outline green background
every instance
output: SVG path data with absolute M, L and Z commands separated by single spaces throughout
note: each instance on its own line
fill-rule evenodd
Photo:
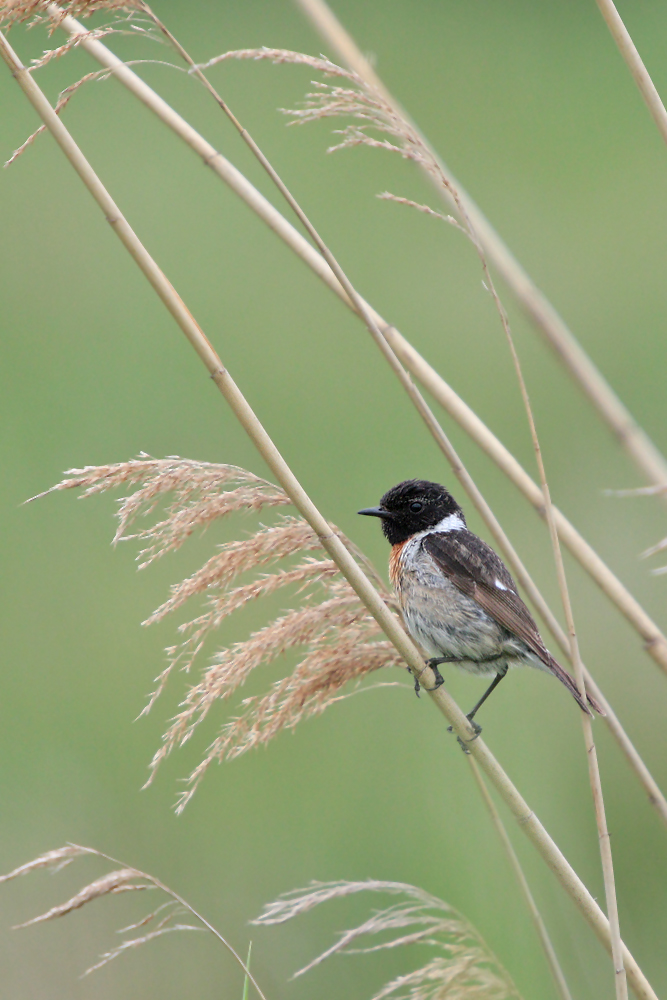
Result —
M 143 630 L 139 626 L 175 582 L 200 564 L 216 541 L 252 527 L 241 519 L 136 576 L 131 547 L 109 548 L 116 499 L 59 494 L 25 507 L 21 501 L 55 483 L 67 467 L 124 460 L 143 450 L 265 469 L 196 358 L 49 136 L 43 136 L 0 179 L 2 593 L 1 866 L 4 871 L 68 840 L 91 845 L 158 875 L 197 906 L 244 953 L 252 936 L 254 969 L 269 998 L 369 998 L 386 980 L 426 961 L 426 950 L 336 960 L 292 984 L 287 977 L 380 900 L 335 905 L 277 929 L 248 929 L 264 903 L 311 880 L 375 878 L 412 882 L 458 906 L 478 927 L 514 977 L 525 999 L 554 996 L 537 939 L 463 757 L 433 706 L 404 690 L 383 690 L 340 704 L 260 751 L 211 770 L 183 817 L 171 810 L 177 790 L 230 709 L 218 711 L 185 749 L 172 755 L 149 790 L 140 792 L 150 759 L 185 687 L 178 676 L 148 718 L 134 723 L 174 637 L 174 622 Z M 667 152 L 593 3 L 339 0 L 335 8 L 383 76 L 562 313 L 630 409 L 664 450 L 667 343 L 664 333 Z M 355 515 L 402 478 L 417 476 L 452 483 L 449 470 L 360 324 L 197 158 L 116 83 L 92 83 L 75 95 L 64 119 L 141 238 L 176 285 L 315 502 L 384 568 L 387 551 L 377 525 Z M 275 108 L 299 102 L 313 74 L 305 69 L 248 63 L 220 66 L 210 76 L 288 182 L 364 295 L 413 342 L 532 472 L 533 457 L 507 347 L 473 252 L 458 232 L 373 196 L 380 191 L 434 200 L 412 165 L 365 148 L 328 157 L 329 124 L 289 130 Z M 1 996 L 18 1000 L 74 998 L 240 998 L 242 978 L 226 954 L 206 935 L 171 935 L 80 982 L 78 976 L 148 904 L 144 897 L 103 901 L 58 923 L 15 933 L 8 928 L 65 898 L 103 870 L 84 860 L 54 878 L 41 873 L 11 884 L 0 893 Z M 505 293 L 533 401 L 554 499 L 662 625 L 666 577 L 653 577 L 637 555 L 664 535 L 664 510 L 656 499 L 612 499 L 603 490 L 641 484 L 641 478 Z M 595 896 L 604 900 L 578 710 L 561 686 L 534 670 L 513 673 L 483 712 L 485 739 Z M 600 721 L 595 726 L 614 852 L 623 935 L 658 992 L 665 991 L 667 834 Z M 667 785 L 664 678 L 632 630 L 569 558 L 567 562 L 583 655 L 663 788 Z M 319 53 L 325 46 L 288 1 L 165 3 L 155 9 L 199 61 L 230 48 L 270 45 Z M 612 997 L 611 965 L 591 932 L 508 817 L 512 834 L 577 1000 Z M 443 424 L 554 608 L 559 605 L 546 528 L 499 472 L 443 415 Z M 218 109 L 194 81 L 166 67 L 146 66 L 141 74 L 282 208 L 278 197 Z M 667 13 L 657 0 L 620 7 L 660 91 L 667 93 Z M 4 68 L 0 80 L 2 160 L 36 127 L 37 118 Z M 50 97 L 95 66 L 78 52 L 38 74 Z M 266 620 L 260 607 L 227 622 L 219 642 L 234 642 Z M 480 682 L 448 670 L 447 685 L 464 707 L 480 694 Z M 10 34 L 24 61 L 48 45 L 42 29 Z M 128 58 L 172 58 L 149 43 L 119 39 L 110 44 Z M 290 668 L 286 660 L 251 682 L 252 692 Z

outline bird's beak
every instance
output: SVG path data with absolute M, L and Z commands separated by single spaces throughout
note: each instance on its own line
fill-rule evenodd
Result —
M 358 511 L 358 514 L 377 517 L 384 519 L 393 519 L 394 514 L 382 507 L 373 507 L 364 509 Z

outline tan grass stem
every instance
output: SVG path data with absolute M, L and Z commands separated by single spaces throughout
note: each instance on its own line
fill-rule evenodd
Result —
M 238 170 L 100 41 L 90 38 L 83 41 L 82 46 L 103 65 L 108 67 L 121 82 L 195 151 L 246 204 L 352 309 L 352 303 L 326 261 L 311 245 Z M 542 514 L 543 498 L 539 488 L 486 426 L 396 329 L 371 310 L 385 337 L 411 373 L 421 381 L 436 399 L 499 466 Z M 573 554 L 644 638 L 652 655 L 667 671 L 667 650 L 660 632 L 629 593 L 569 523 L 557 512 L 555 516 L 560 533 Z M 569 643 L 557 620 L 540 594 L 493 514 L 440 429 L 439 444 L 447 456 L 454 471 L 489 526 L 517 577 L 565 652 L 569 655 Z M 591 675 L 586 670 L 586 683 L 605 709 L 607 724 L 663 820 L 667 823 L 667 801 Z M 60 23 L 69 34 L 86 34 L 86 30 L 70 15 Z M 57 15 L 60 9 L 53 3 L 49 10 Z
M 380 327 L 381 322 L 374 311 L 357 291 L 334 255 L 294 196 L 253 138 L 236 117 L 230 108 L 180 43 L 150 9 L 144 1 L 142 5 L 188 65 L 193 73 L 206 88 L 232 123 L 311 237 L 355 311 L 362 318 L 374 340 L 437 442 L 442 446 L 441 441 L 445 436 L 436 418 L 420 392 L 388 343 Z
M 619 14 L 612 0 L 596 0 L 599 9 L 621 54 L 632 75 L 664 141 L 667 142 L 667 111 L 632 39 Z
M 494 827 L 500 839 L 514 873 L 547 960 L 560 1000 L 573 1000 L 546 926 L 534 898 L 522 867 L 499 813 L 487 788 L 480 770 L 474 758 L 470 756 L 469 761 L 473 775 Z
M 623 960 L 622 945 L 610 838 L 607 826 L 600 771 L 590 715 L 582 713 L 582 725 L 597 826 L 608 916 L 610 924 L 611 946 L 617 1000 L 627 1000 L 627 979 Z M 558 582 L 570 640 L 570 656 L 580 694 L 585 698 L 586 691 L 584 667 L 581 657 L 560 543 L 541 449 L 538 438 L 532 409 L 518 356 L 509 327 L 501 311 L 526 410 L 537 461 L 548 526 L 553 550 Z
M 173 316 L 209 371 L 213 380 L 241 424 L 298 510 L 311 526 L 352 587 L 416 676 L 421 677 L 427 689 L 435 684 L 433 672 L 424 664 L 416 647 L 348 551 L 307 495 L 225 368 L 206 337 L 170 283 L 142 245 L 39 87 L 20 61 L 4 36 L 0 32 L 0 54 L 17 82 L 96 201 L 117 234 Z M 432 698 L 459 736 L 466 741 L 472 753 L 541 855 L 575 903 L 607 950 L 611 948 L 609 921 L 559 849 L 481 739 L 476 739 L 468 720 L 443 686 L 432 691 Z M 624 944 L 624 959 L 632 989 L 641 1000 L 658 1000 L 656 995 L 631 953 Z
M 565 569 L 543 456 L 527 387 L 507 316 L 497 293 L 482 248 L 480 255 L 488 285 L 499 313 L 510 351 L 526 413 L 537 463 L 545 514 L 551 540 L 559 589 L 569 635 L 570 656 L 580 694 L 585 701 L 586 694 L 585 674 L 580 652 Z M 627 979 L 623 959 L 622 946 L 611 845 L 606 819 L 601 779 L 590 714 L 582 713 L 582 725 L 597 826 L 608 916 L 610 925 L 611 947 L 617 1000 L 627 1000 Z
M 450 180 L 486 254 L 513 293 L 522 309 L 537 327 L 633 461 L 651 483 L 667 484 L 667 460 L 635 420 L 594 363 L 581 346 L 562 318 L 530 277 L 471 197 L 428 143 L 424 140 L 433 156 Z M 343 62 L 379 92 L 385 100 L 421 134 L 410 118 L 384 85 L 356 44 L 324 0 L 295 0 L 324 40 L 329 44 Z M 448 192 L 438 187 L 439 194 L 458 211 L 455 201 Z

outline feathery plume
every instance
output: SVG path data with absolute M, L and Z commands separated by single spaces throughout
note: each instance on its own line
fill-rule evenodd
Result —
M 112 13 L 111 21 L 88 30 L 74 33 L 64 43 L 44 50 L 41 57 L 32 59 L 27 69 L 32 74 L 56 59 L 60 59 L 76 48 L 87 42 L 103 39 L 111 35 L 141 35 L 153 41 L 162 41 L 154 29 L 153 20 L 138 16 L 144 11 L 144 5 L 138 0 L 65 0 L 57 4 L 47 0 L 0 0 L 0 30 L 8 31 L 14 23 L 30 20 L 29 28 L 44 24 L 51 36 L 68 15 L 85 18 L 103 10 Z M 106 81 L 112 72 L 105 67 L 99 70 L 86 74 L 60 92 L 54 110 L 59 116 L 82 85 L 94 81 Z M 42 124 L 19 146 L 5 163 L 4 168 L 12 165 L 47 128 Z M 148 62 L 158 63 L 179 69 L 171 63 L 158 60 L 130 60 L 127 65 Z
M 481 254 L 481 249 L 457 190 L 415 128 L 392 107 L 380 93 L 355 72 L 339 66 L 323 56 L 315 57 L 294 51 L 264 47 L 255 49 L 232 50 L 217 56 L 198 68 L 206 69 L 226 60 L 267 60 L 277 65 L 282 64 L 305 65 L 329 78 L 344 80 L 348 85 L 312 81 L 314 90 L 307 93 L 301 109 L 279 109 L 292 118 L 291 124 L 305 124 L 322 119 L 344 117 L 353 119 L 354 123 L 334 133 L 341 136 L 341 140 L 329 148 L 328 152 L 364 145 L 387 150 L 419 164 L 449 193 L 456 206 L 462 221 L 462 228 Z M 389 137 L 379 139 L 373 133 Z
M 19 21 L 49 19 L 52 23 L 52 30 L 68 15 L 75 17 L 86 18 L 101 10 L 119 12 L 132 12 L 142 10 L 141 0 L 62 0 L 58 5 L 61 13 L 54 16 L 49 9 L 51 5 L 50 0 L 0 0 L 0 27 L 9 26 Z
M 159 765 L 173 749 L 186 743 L 217 703 L 230 699 L 255 671 L 294 649 L 302 651 L 293 672 L 274 683 L 267 693 L 242 700 L 240 714 L 224 724 L 199 765 L 192 772 L 177 807 L 181 811 L 213 761 L 236 757 L 342 699 L 345 686 L 359 683 L 369 674 L 386 666 L 401 666 L 401 659 L 323 549 L 317 536 L 301 517 L 279 512 L 271 524 L 261 524 L 249 537 L 222 543 L 199 570 L 172 587 L 169 597 L 143 623 L 156 623 L 197 597 L 205 603 L 197 615 L 179 626 L 181 642 L 167 648 L 167 662 L 141 715 L 149 711 L 165 687 L 176 666 L 188 674 L 209 637 L 227 617 L 250 602 L 280 592 L 290 591 L 297 604 L 246 638 L 212 654 L 199 679 L 189 687 L 151 763 L 149 784 Z M 174 456 L 159 460 L 144 454 L 129 462 L 70 470 L 64 480 L 39 496 L 64 489 L 79 489 L 83 498 L 126 485 L 134 490 L 120 502 L 114 543 L 134 538 L 143 545 L 137 557 L 140 569 L 181 546 L 192 533 L 236 512 L 259 513 L 290 504 L 289 498 L 280 488 L 239 467 L 193 461 Z M 363 554 L 332 525 L 366 572 L 370 572 L 388 604 L 395 608 L 395 601 Z M 150 526 L 137 528 L 137 519 L 155 515 Z
M 358 926 L 341 933 L 337 942 L 297 972 L 293 978 L 302 975 L 335 954 L 364 954 L 411 944 L 429 945 L 440 953 L 423 967 L 388 983 L 371 999 L 414 1000 L 520 1000 L 520 996 L 511 978 L 476 929 L 457 911 L 448 904 L 418 888 L 404 883 L 368 880 L 358 882 L 340 881 L 324 883 L 313 882 L 309 887 L 287 893 L 268 905 L 254 923 L 258 925 L 271 925 L 283 923 L 323 903 L 368 891 L 403 896 L 402 900 L 376 912 Z
M 155 921 L 154 928 L 148 933 L 134 937 L 127 937 L 117 946 L 102 954 L 97 962 L 84 971 L 83 977 L 102 967 L 129 950 L 134 949 L 165 934 L 177 931 L 213 929 L 203 920 L 203 927 L 173 922 L 177 915 L 188 913 L 198 919 L 202 919 L 185 901 L 157 879 L 132 867 L 121 866 L 87 884 L 71 898 L 41 914 L 17 925 L 13 929 L 23 929 L 66 916 L 98 899 L 125 892 L 159 889 L 171 897 L 168 902 L 161 904 L 138 921 L 118 930 L 117 934 L 128 935 Z M 115 865 L 122 863 L 94 849 L 71 844 L 49 852 L 5 875 L 0 876 L 0 883 L 42 868 L 50 868 L 57 871 L 75 858 L 86 855 L 100 858 Z M 226 944 L 218 933 L 213 931 Z

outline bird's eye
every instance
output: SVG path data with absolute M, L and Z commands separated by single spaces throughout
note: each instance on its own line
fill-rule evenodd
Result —
M 409 508 L 411 512 L 416 513 L 420 512 L 423 508 L 423 503 L 419 501 L 416 501 L 411 503 Z

